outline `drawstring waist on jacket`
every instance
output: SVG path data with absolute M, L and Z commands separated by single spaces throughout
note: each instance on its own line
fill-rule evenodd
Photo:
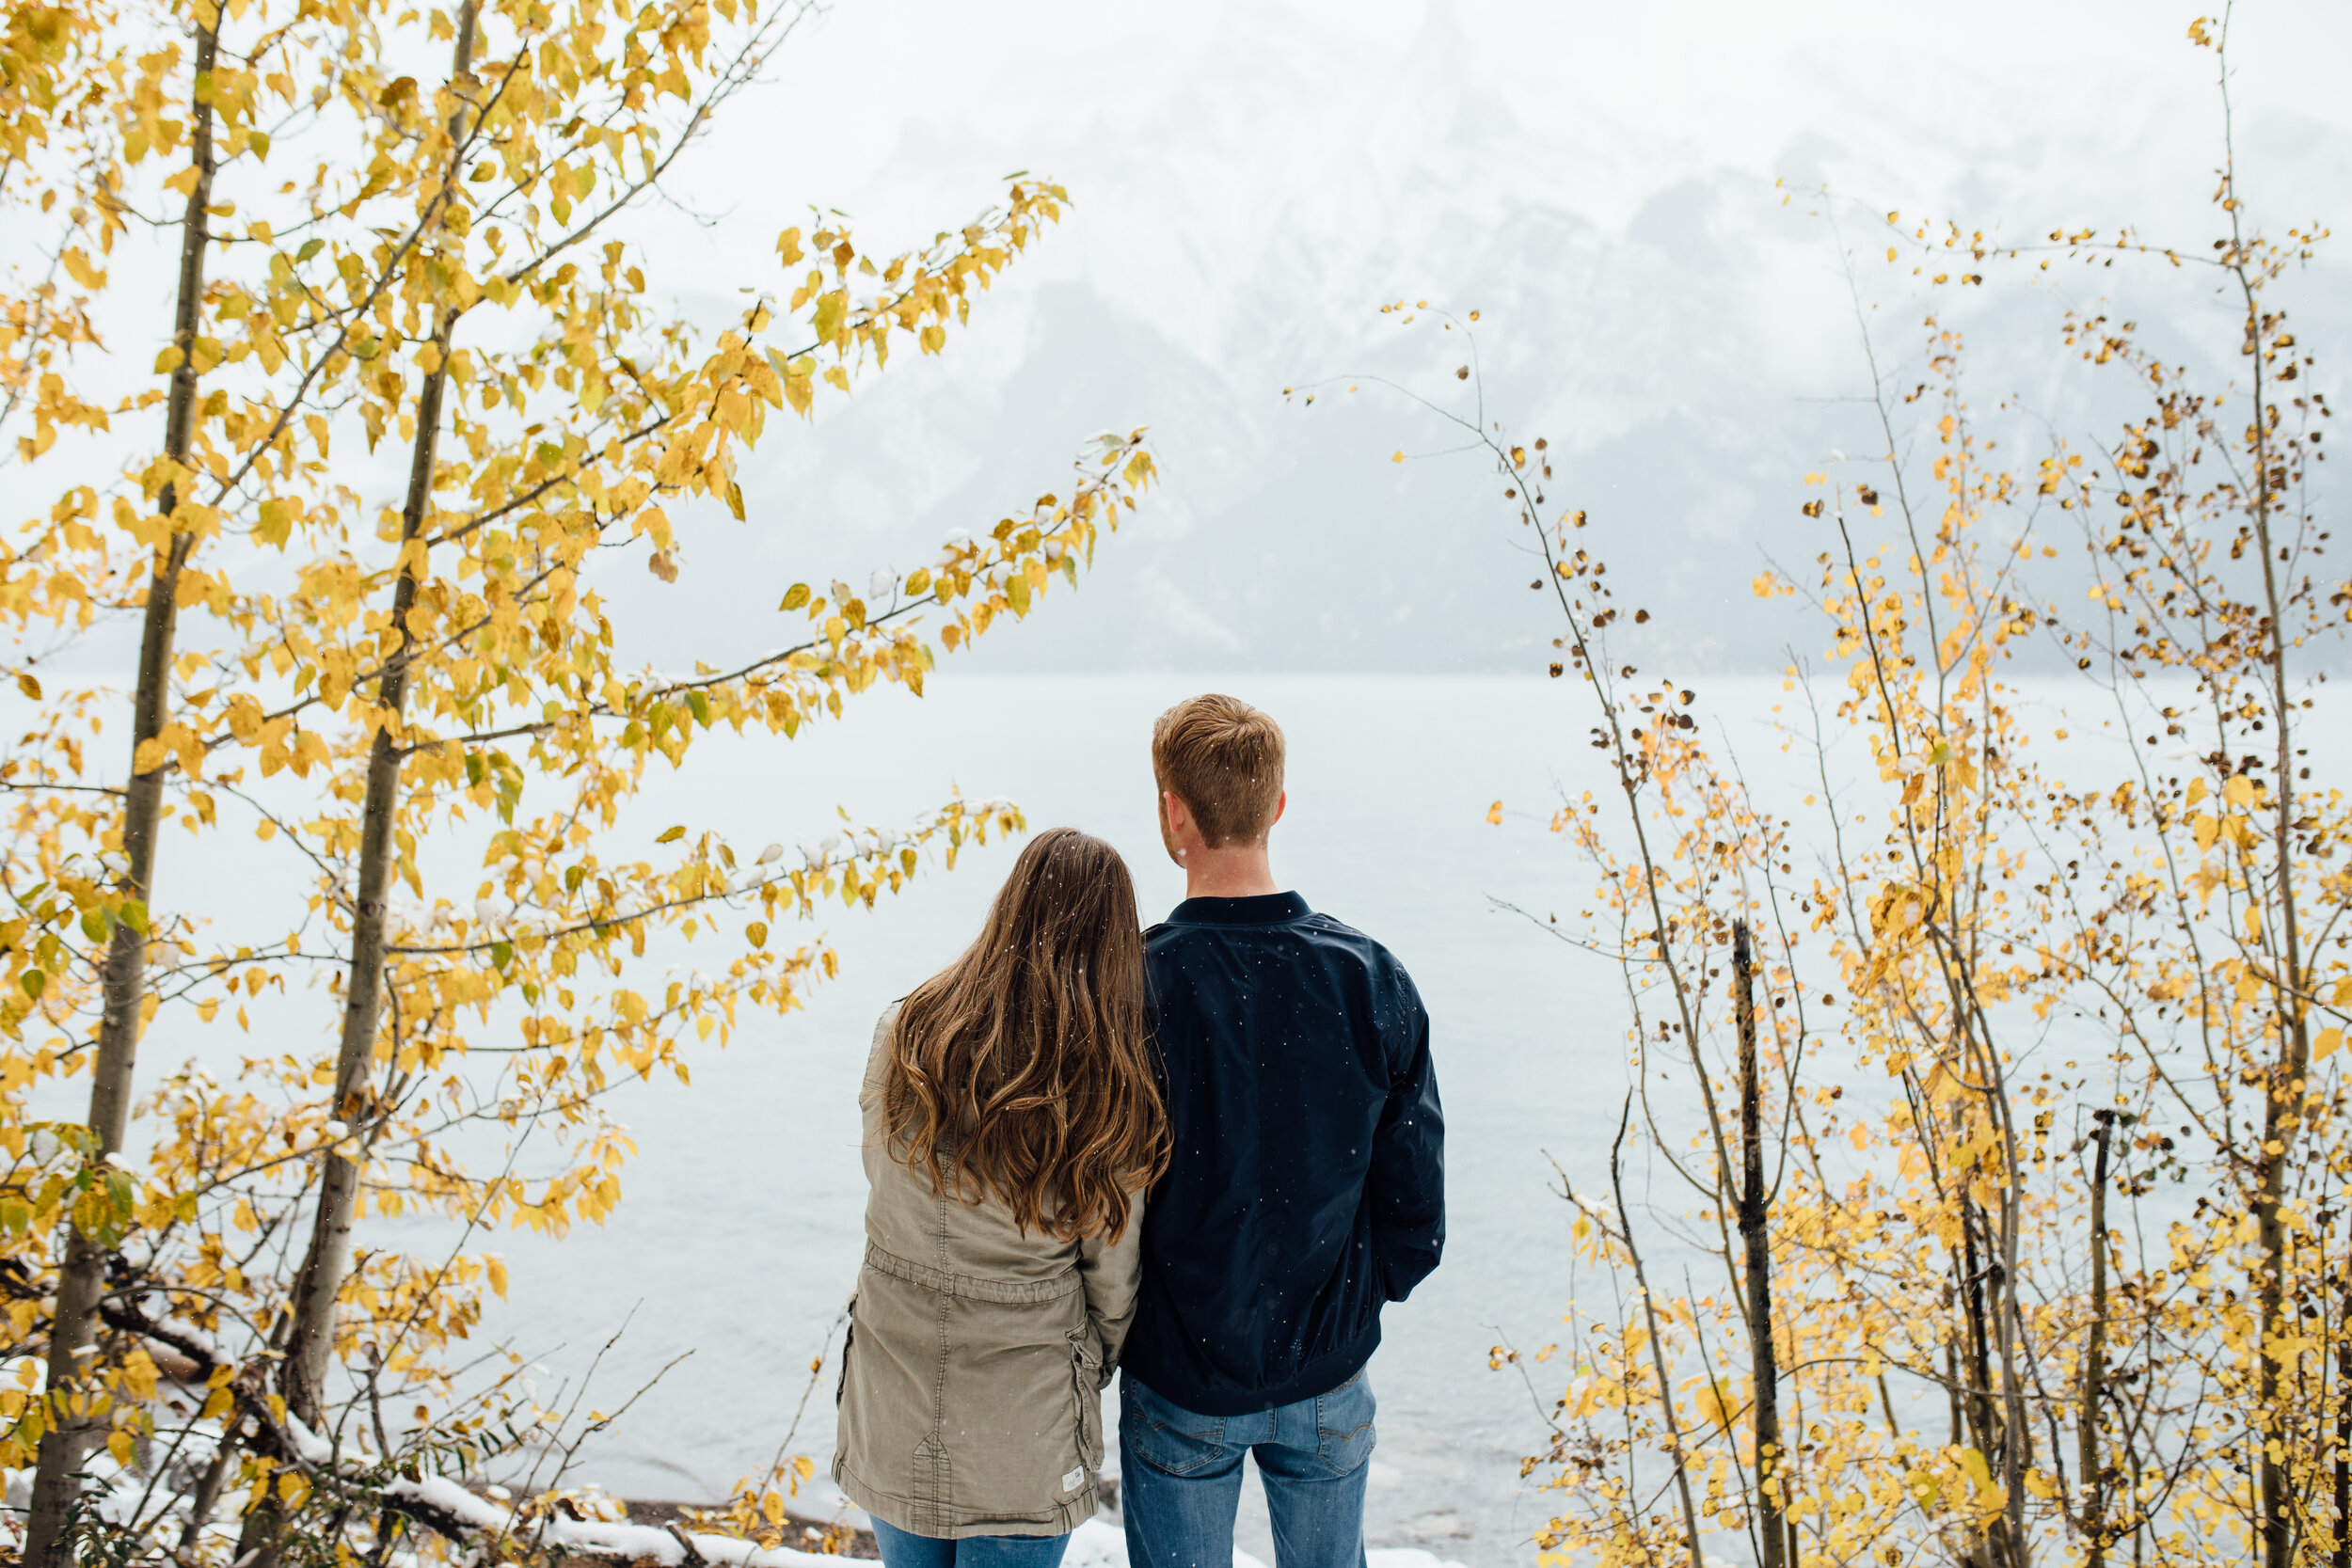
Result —
M 865 1264 L 877 1272 L 950 1296 L 1004 1304 L 1025 1305 L 1049 1302 L 1080 1292 L 1084 1284 L 1075 1268 L 1045 1280 L 1030 1282 L 1004 1281 L 951 1273 L 898 1257 L 869 1241 Z

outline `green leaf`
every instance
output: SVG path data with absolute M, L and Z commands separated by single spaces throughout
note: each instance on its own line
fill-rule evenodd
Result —
M 510 942 L 502 940 L 492 944 L 490 951 L 493 963 L 496 968 L 502 972 L 510 966 L 514 958 L 514 948 Z
M 45 972 L 36 969 L 25 971 L 19 984 L 29 998 L 38 1001 L 44 991 L 47 978 Z
M 307 261 L 325 247 L 324 238 L 314 237 L 306 241 L 298 249 L 296 255 L 296 261 Z

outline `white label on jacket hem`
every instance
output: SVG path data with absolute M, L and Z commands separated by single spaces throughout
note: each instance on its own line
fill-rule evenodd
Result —
M 1062 1479 L 1061 1483 L 1063 1491 L 1073 1491 L 1081 1486 L 1085 1479 L 1084 1467 L 1076 1467 L 1066 1473 Z

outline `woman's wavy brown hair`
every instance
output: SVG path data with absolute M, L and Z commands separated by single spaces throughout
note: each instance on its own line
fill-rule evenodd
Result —
M 898 1159 L 930 1172 L 934 1193 L 1004 1201 L 1025 1234 L 1032 1228 L 1068 1242 L 1090 1235 L 1118 1241 L 1132 1219 L 1132 1198 L 1166 1168 L 1167 1134 L 1152 1053 L 1139 925 L 1130 874 L 1110 845 L 1073 829 L 1042 832 L 1025 848 L 993 903 L 977 941 L 954 963 L 915 989 L 899 1008 L 883 1075 L 884 1112 Z

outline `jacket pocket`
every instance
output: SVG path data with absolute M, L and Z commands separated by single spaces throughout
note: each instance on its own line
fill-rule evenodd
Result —
M 1082 1466 L 1089 1471 L 1099 1470 L 1104 1458 L 1101 1414 L 1101 1371 L 1099 1362 L 1081 1347 L 1073 1346 L 1071 1359 L 1077 1444 Z
M 841 1362 L 836 1383 L 835 1400 L 837 1410 L 845 1397 L 850 1350 L 854 1340 L 856 1295 L 853 1291 L 845 1307 L 846 1325 L 841 1352 Z

